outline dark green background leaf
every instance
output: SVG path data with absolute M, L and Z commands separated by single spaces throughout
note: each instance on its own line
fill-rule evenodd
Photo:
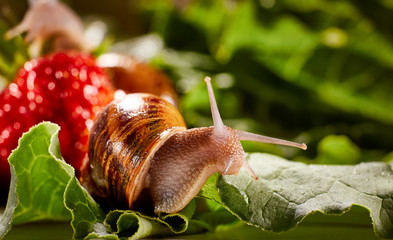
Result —
M 23 41 L 21 37 L 17 37 L 12 39 L 5 39 L 4 36 L 6 32 L 10 27 L 4 22 L 0 18 L 0 90 L 7 84 L 13 80 L 16 73 L 20 66 L 24 64 L 29 57 L 26 44 Z

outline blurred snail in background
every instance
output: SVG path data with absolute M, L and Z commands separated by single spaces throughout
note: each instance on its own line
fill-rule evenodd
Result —
M 90 134 L 88 155 L 89 160 L 82 172 L 82 183 L 95 198 L 105 202 L 110 205 L 114 202 L 121 203 L 131 209 L 138 207 L 140 201 L 145 202 L 147 198 L 152 203 L 155 213 L 172 213 L 182 210 L 200 190 L 210 175 L 216 172 L 226 175 L 238 174 L 241 168 L 247 170 L 254 179 L 258 178 L 245 160 L 245 154 L 240 141 L 247 140 L 285 145 L 306 149 L 306 145 L 232 129 L 224 125 L 220 116 L 209 77 L 205 78 L 208 90 L 214 126 L 198 128 L 187 129 L 182 116 L 176 108 L 160 97 L 150 94 L 130 94 L 120 100 L 116 100 L 109 104 L 98 116 L 93 126 Z
M 92 44 L 84 38 L 84 30 L 82 21 L 77 14 L 66 5 L 60 1 L 56 0 L 29 0 L 29 7 L 22 21 L 16 26 L 6 33 L 6 38 L 10 39 L 22 33 L 26 32 L 25 41 L 32 42 L 33 48 L 34 48 L 31 53 L 34 56 L 38 56 L 45 41 L 52 40 L 52 49 L 76 49 L 85 51 L 89 51 L 93 48 Z

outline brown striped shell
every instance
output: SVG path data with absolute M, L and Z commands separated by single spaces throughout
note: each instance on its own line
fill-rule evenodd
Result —
M 82 183 L 95 198 L 108 200 L 119 203 L 126 203 L 130 209 L 144 187 L 143 183 L 150 166 L 152 158 L 161 145 L 171 136 L 176 133 L 185 130 L 186 128 L 183 118 L 176 108 L 163 99 L 151 94 L 130 94 L 120 100 L 114 101 L 105 108 L 98 116 L 90 134 L 88 155 L 89 161 L 82 171 Z

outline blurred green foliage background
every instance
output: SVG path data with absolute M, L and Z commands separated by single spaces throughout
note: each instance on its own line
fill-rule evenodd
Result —
M 271 136 L 307 143 L 310 148 L 306 151 L 272 145 L 244 142 L 245 151 L 271 152 L 291 159 L 313 163 L 338 164 L 357 163 L 363 161 L 389 161 L 393 159 L 393 24 L 393 0 L 364 1 L 290 0 L 238 0 L 138 0 L 82 0 L 66 0 L 65 2 L 81 16 L 89 29 L 98 29 L 104 36 L 103 47 L 110 51 L 118 51 L 136 55 L 168 73 L 172 78 L 181 97 L 181 109 L 189 127 L 206 126 L 212 124 L 206 88 L 202 80 L 205 75 L 212 76 L 220 111 L 225 123 L 234 128 Z M 3 80 L 0 86 L 11 80 L 16 70 L 28 57 L 25 45 L 19 37 L 9 41 L 0 38 L 0 71 Z M 28 6 L 27 1 L 11 0 L 0 0 L 0 16 L 1 34 L 21 20 Z

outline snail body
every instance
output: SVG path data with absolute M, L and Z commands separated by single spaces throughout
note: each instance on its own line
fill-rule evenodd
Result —
M 218 172 L 224 175 L 237 174 L 243 166 L 257 181 L 258 178 L 248 165 L 245 156 L 240 140 L 247 140 L 265 142 L 293 146 L 305 149 L 305 145 L 231 129 L 223 124 L 219 114 L 210 82 L 210 78 L 206 78 L 211 106 L 214 126 L 190 129 L 186 129 L 183 118 L 176 108 L 166 101 L 152 94 L 130 94 L 120 100 L 111 103 L 98 116 L 90 134 L 88 154 L 89 158 L 82 175 L 82 183 L 92 195 L 98 198 L 123 203 L 131 209 L 135 208 L 135 202 L 146 193 L 151 201 L 156 214 L 163 212 L 168 213 L 176 212 L 184 208 L 199 191 L 206 181 L 213 173 Z
M 210 176 L 216 172 L 223 174 L 237 174 L 244 163 L 244 152 L 238 140 L 235 132 L 229 128 L 227 130 L 232 132 L 225 139 L 221 139 L 214 134 L 214 127 L 207 127 L 205 128 L 196 128 L 177 133 L 167 140 L 161 148 L 156 153 L 154 157 L 148 173 L 148 188 L 153 202 L 155 213 L 164 212 L 170 213 L 179 211 L 186 206 L 199 191 Z

